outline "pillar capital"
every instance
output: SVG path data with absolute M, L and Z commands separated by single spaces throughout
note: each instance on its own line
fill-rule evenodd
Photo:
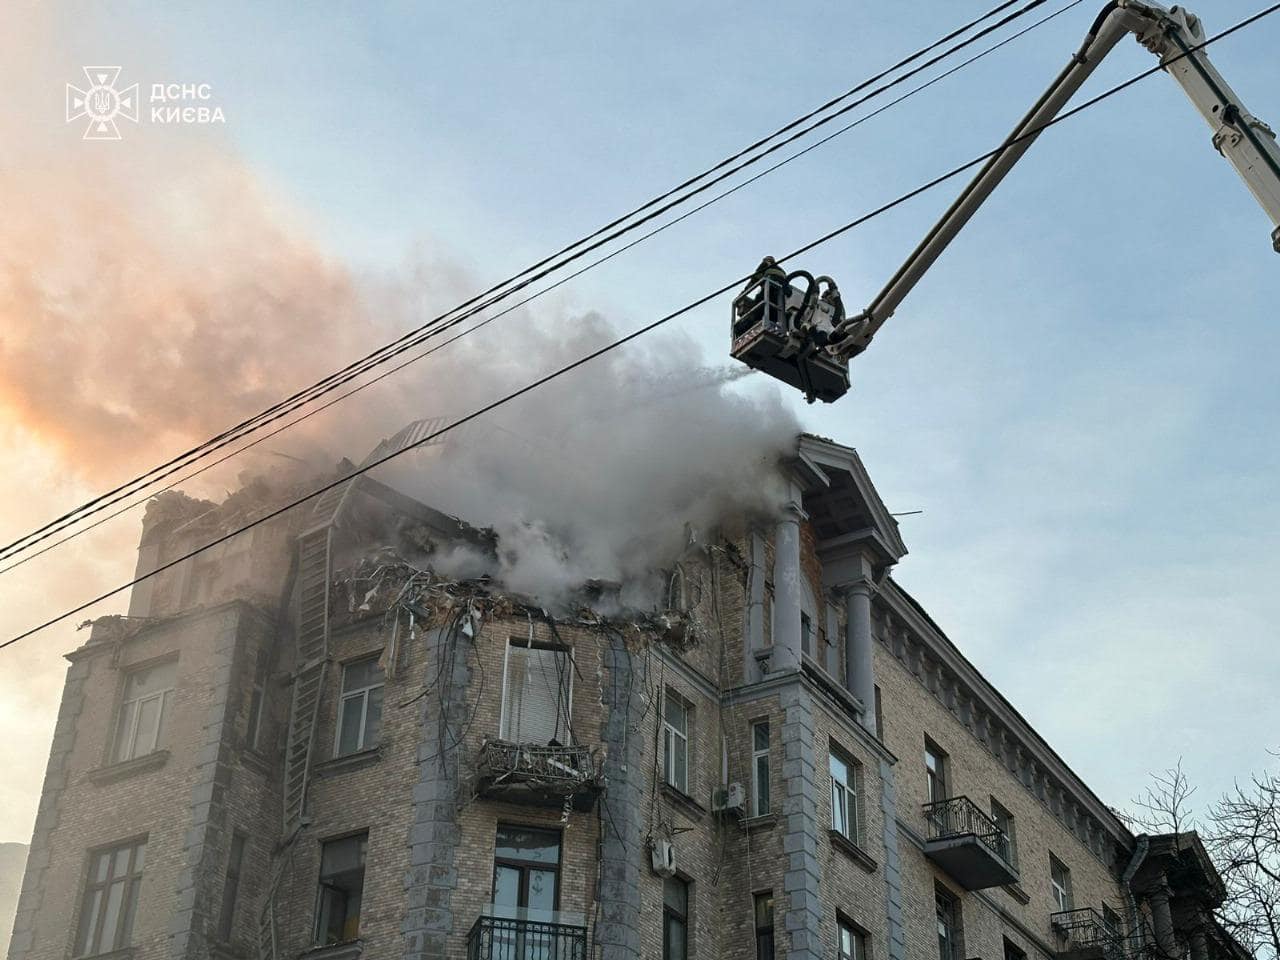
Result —
M 789 499 L 780 504 L 780 521 L 785 522 L 801 522 L 809 519 L 809 514 L 804 510 L 802 504 L 798 501 L 793 499 Z

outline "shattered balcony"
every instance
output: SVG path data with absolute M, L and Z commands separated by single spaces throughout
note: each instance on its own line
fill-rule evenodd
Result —
M 1058 937 L 1058 949 L 1054 956 L 1060 960 L 1123 960 L 1133 954 L 1119 932 L 1107 924 L 1101 914 L 1091 906 L 1051 914 L 1051 924 Z
M 537 804 L 541 806 L 562 807 L 567 797 L 577 811 L 588 811 L 594 806 L 599 786 L 595 756 L 585 746 L 536 745 L 488 738 L 481 747 L 477 759 L 477 790 L 481 796 L 508 802 Z
M 926 856 L 945 870 L 966 890 L 976 890 L 1016 883 L 1020 879 L 1008 838 L 991 817 L 966 797 L 961 796 L 925 805 L 924 812 L 928 829 L 924 852 Z

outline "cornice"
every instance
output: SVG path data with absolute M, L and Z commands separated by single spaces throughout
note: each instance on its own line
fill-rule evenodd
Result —
M 1082 843 L 1110 867 L 1115 867 L 1107 841 L 1131 851 L 1135 841 L 1132 834 L 1004 697 L 980 673 L 895 582 L 887 578 L 873 601 L 889 611 L 898 624 L 882 619 L 876 625 L 877 640 L 886 647 L 1031 794 L 1042 802 Z

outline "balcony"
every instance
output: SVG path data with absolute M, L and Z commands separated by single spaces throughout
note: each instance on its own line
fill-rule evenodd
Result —
M 1120 932 L 1107 925 L 1100 913 L 1091 906 L 1051 914 L 1051 924 L 1059 940 L 1059 949 L 1055 955 L 1060 960 L 1123 960 L 1132 954 Z
M 578 924 L 536 921 L 517 917 L 485 916 L 478 918 L 467 937 L 467 960 L 586 960 L 586 927 Z
M 1007 836 L 990 817 L 968 798 L 963 796 L 925 805 L 924 810 L 927 827 L 925 855 L 945 870 L 966 890 L 975 890 L 1017 883 L 1019 876 Z
M 567 796 L 576 810 L 589 811 L 594 805 L 599 786 L 595 757 L 588 748 L 581 746 L 537 745 L 489 739 L 482 744 L 477 759 L 477 789 L 480 795 L 491 799 L 561 808 Z

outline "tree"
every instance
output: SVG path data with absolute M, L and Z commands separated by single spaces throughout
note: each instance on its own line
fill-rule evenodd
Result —
M 1152 783 L 1141 797 L 1132 800 L 1134 812 L 1122 815 L 1131 828 L 1151 833 L 1179 833 L 1195 830 L 1213 860 L 1226 888 L 1226 899 L 1216 911 L 1216 920 L 1258 960 L 1280 960 L 1280 771 L 1252 776 L 1247 784 L 1236 783 L 1232 790 L 1197 817 L 1190 802 L 1196 791 L 1186 775 L 1180 758 L 1175 766 L 1152 776 Z

